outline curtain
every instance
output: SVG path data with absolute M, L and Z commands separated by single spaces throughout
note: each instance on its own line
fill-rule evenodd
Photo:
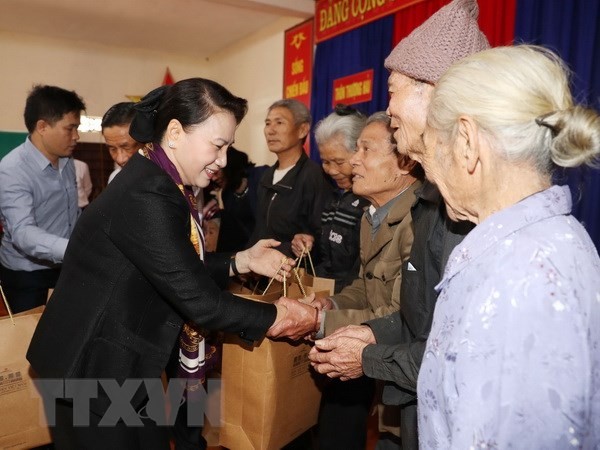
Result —
M 438 10 L 449 2 L 448 0 L 423 0 L 423 1 L 402 9 L 394 14 L 394 26 L 393 43 L 394 47 L 401 40 L 408 35 L 416 28 L 424 22 Z
M 515 17 L 517 0 L 478 0 L 480 9 L 479 20 L 480 28 L 487 38 L 492 47 L 498 46 L 511 45 L 513 41 L 515 25 Z
M 373 97 L 371 101 L 352 105 L 367 115 L 387 108 L 388 99 L 387 86 L 388 74 L 382 63 L 392 49 L 393 16 L 388 16 L 318 44 L 315 51 L 315 58 L 311 99 L 311 111 L 314 125 L 332 111 L 333 83 L 335 79 L 350 75 L 370 69 L 374 69 L 373 90 Z M 318 148 L 314 140 L 314 133 L 311 132 L 311 159 L 320 162 Z
M 573 73 L 572 78 L 572 87 L 575 100 L 600 110 L 600 0 L 553 1 L 543 0 L 519 0 L 517 4 L 515 31 L 515 43 L 529 43 L 543 45 L 556 51 L 568 64 Z M 583 223 L 595 243 L 596 248 L 600 248 L 600 171 L 587 168 L 560 170 L 556 175 L 555 182 L 562 184 L 569 183 L 573 196 L 573 215 Z
M 513 40 L 515 19 L 516 0 L 478 0 L 479 8 L 479 24 L 481 29 L 488 39 L 492 46 L 507 45 L 511 45 Z M 394 26 L 393 43 L 394 45 L 407 36 L 416 28 L 442 7 L 449 3 L 449 0 L 424 0 L 419 3 L 414 4 L 397 12 L 394 16 Z

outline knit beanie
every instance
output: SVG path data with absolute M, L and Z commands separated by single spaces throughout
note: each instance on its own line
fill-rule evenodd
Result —
M 385 67 L 391 71 L 396 71 L 417 80 L 425 81 L 435 84 L 441 76 L 454 62 L 474 53 L 489 48 L 489 44 L 486 37 L 479 29 L 477 20 L 479 12 L 479 8 L 476 0 L 455 0 L 443 7 L 417 28 L 408 36 L 399 42 L 385 61 Z

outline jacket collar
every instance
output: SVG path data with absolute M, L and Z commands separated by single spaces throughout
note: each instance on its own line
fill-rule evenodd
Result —
M 417 180 L 403 192 L 397 196 L 392 205 L 387 216 L 379 228 L 376 234 L 372 240 L 370 234 L 370 226 L 364 226 L 368 224 L 366 217 L 363 217 L 363 223 L 361 226 L 361 243 L 366 243 L 366 248 L 360 252 L 364 255 L 365 262 L 369 261 L 379 253 L 383 247 L 387 245 L 394 237 L 395 229 L 394 227 L 404 219 L 409 213 L 415 197 L 415 190 L 421 186 L 421 182 Z
M 440 291 L 446 283 L 472 261 L 478 258 L 500 242 L 504 241 L 511 235 L 537 222 L 556 216 L 570 214 L 572 206 L 572 201 L 569 187 L 556 185 L 532 195 L 511 206 L 494 213 L 473 229 L 453 251 L 450 256 L 442 281 L 435 288 Z
M 37 168 L 41 171 L 45 170 L 48 166 L 52 168 L 52 164 L 46 157 L 33 143 L 28 135 L 24 144 L 24 149 L 26 153 L 29 160 L 33 162 Z M 62 171 L 69 161 L 70 157 L 60 157 L 58 161 L 58 168 L 61 173 Z
M 261 185 L 265 188 L 279 190 L 277 187 L 282 187 L 285 189 L 293 189 L 294 187 L 296 177 L 308 159 L 308 157 L 304 151 L 301 154 L 299 159 L 291 170 L 275 185 L 272 183 L 274 172 L 279 166 L 279 162 L 277 162 L 267 170 L 261 181 Z

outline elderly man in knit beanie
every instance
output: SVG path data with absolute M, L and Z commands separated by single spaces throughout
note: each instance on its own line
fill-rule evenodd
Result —
M 414 227 L 414 240 L 409 260 L 403 263 L 399 311 L 388 316 L 370 321 L 364 325 L 347 327 L 316 343 L 309 357 L 318 372 L 345 380 L 364 375 L 386 381 L 383 396 L 383 403 L 401 405 L 401 443 L 403 449 L 418 449 L 416 385 L 420 366 L 431 325 L 437 294 L 434 288 L 440 280 L 450 253 L 472 227 L 470 223 L 453 223 L 447 217 L 443 201 L 436 187 L 425 181 L 411 210 Z M 477 19 L 479 10 L 476 0 L 455 0 L 442 8 L 398 44 L 385 61 L 385 67 L 390 70 L 389 83 L 390 103 L 387 111 L 391 118 L 398 149 L 418 162 L 425 149 L 421 137 L 425 129 L 427 110 L 435 83 L 453 62 L 489 47 L 488 41 L 478 28 Z

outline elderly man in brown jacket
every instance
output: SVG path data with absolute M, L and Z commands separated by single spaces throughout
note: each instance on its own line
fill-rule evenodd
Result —
M 318 338 L 328 335 L 343 326 L 362 323 L 367 320 L 386 315 L 398 310 L 402 263 L 408 259 L 413 239 L 410 210 L 415 198 L 414 191 L 422 184 L 413 173 L 421 168 L 408 158 L 399 154 L 392 133 L 389 116 L 382 112 L 370 116 L 358 140 L 358 150 L 350 161 L 353 166 L 353 192 L 369 200 L 372 204 L 363 216 L 360 233 L 360 251 L 361 269 L 357 279 L 334 297 L 314 300 L 320 309 Z M 319 448 L 365 449 L 366 421 L 373 398 L 373 381 L 364 378 L 348 383 L 336 381 L 325 388 L 319 425 Z M 398 435 L 397 413 L 393 423 L 386 423 L 385 416 L 380 417 L 380 428 Z
M 351 324 L 360 324 L 372 318 L 383 316 L 399 309 L 400 269 L 403 261 L 408 258 L 413 238 L 410 215 L 410 208 L 414 201 L 414 191 L 421 184 L 412 173 L 416 163 L 399 154 L 389 126 L 390 118 L 382 111 L 370 117 L 358 140 L 358 150 L 350 161 L 353 166 L 353 192 L 369 200 L 371 205 L 362 218 L 360 236 L 360 250 L 361 270 L 357 279 L 335 296 L 318 301 L 322 307 L 319 320 L 320 330 L 318 337 L 329 335 L 340 327 Z

